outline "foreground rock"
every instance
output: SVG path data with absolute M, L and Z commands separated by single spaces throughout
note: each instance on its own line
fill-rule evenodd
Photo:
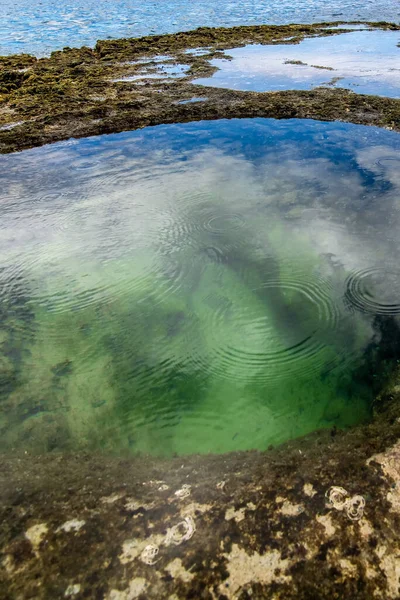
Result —
M 1 460 L 0 505 L 1 530 L 0 537 L 1 559 L 0 598 L 26 599 L 87 598 L 118 600 L 157 598 L 188 598 L 221 599 L 240 598 L 307 599 L 311 598 L 392 599 L 399 598 L 400 544 L 398 537 L 400 517 L 400 431 L 397 384 L 377 401 L 374 423 L 345 432 L 322 432 L 265 453 L 252 452 L 162 460 L 140 457 L 119 459 L 88 455 L 3 456 Z

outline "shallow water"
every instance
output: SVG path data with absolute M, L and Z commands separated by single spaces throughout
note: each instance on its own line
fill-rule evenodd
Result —
M 369 418 L 374 382 L 397 356 L 396 342 L 397 316 L 400 312 L 399 240 L 400 136 L 394 132 L 348 124 L 293 120 L 244 119 L 160 126 L 139 131 L 66 142 L 1 157 L 0 292 L 2 358 L 0 384 L 1 412 L 0 447 L 39 451 L 55 449 L 100 448 L 115 452 L 147 452 L 165 455 L 266 447 L 322 427 L 345 427 Z
M 400 21 L 400 9 L 397 0 L 333 0 L 328 3 L 323 0 L 246 0 L 241 2 L 221 1 L 217 3 L 212 0 L 165 0 L 161 3 L 150 0 L 118 0 L 65 0 L 58 2 L 43 0 L 36 2 L 29 0 L 2 0 L 0 4 L 0 55 L 25 52 L 42 56 L 66 46 L 94 45 L 98 39 L 129 37 L 182 31 L 204 26 L 212 27 L 267 23 L 305 23 L 337 20 Z
M 164 80 L 165 78 L 170 79 L 176 79 L 183 78 L 189 69 L 189 65 L 171 64 L 166 63 L 166 64 L 157 65 L 157 69 L 152 65 L 150 67 L 143 67 L 143 70 L 135 75 L 123 77 L 118 79 L 114 79 L 115 82 L 120 82 L 139 81 L 145 79 L 149 79 Z M 160 60 L 160 57 L 154 57 L 156 58 L 155 62 Z
M 309 38 L 296 45 L 251 45 L 226 51 L 233 60 L 216 59 L 210 62 L 219 69 L 212 77 L 197 79 L 192 82 L 202 85 L 251 91 L 279 91 L 285 89 L 311 89 L 317 86 L 342 87 L 358 93 L 379 95 L 400 98 L 400 32 L 386 31 L 355 31 L 327 38 Z M 298 60 L 303 64 L 293 64 Z
M 179 104 L 183 104 L 182 105 L 194 103 L 203 102 L 207 100 L 207 97 L 191 97 L 193 98 L 186 100 L 182 100 L 175 103 Z

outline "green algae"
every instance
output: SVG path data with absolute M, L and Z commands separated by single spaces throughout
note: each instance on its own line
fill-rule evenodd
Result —
M 20 445 L 34 452 L 56 449 L 99 448 L 107 451 L 167 455 L 200 452 L 225 452 L 236 449 L 265 448 L 322 427 L 347 427 L 368 418 L 372 399 L 368 389 L 360 385 L 356 394 L 349 393 L 353 377 L 326 372 L 327 366 L 336 362 L 349 338 L 336 337 L 328 327 L 325 339 L 315 304 L 305 302 L 304 293 L 296 287 L 283 294 L 280 284 L 288 280 L 293 269 L 282 253 L 273 293 L 265 294 L 259 265 L 245 261 L 239 265 L 210 263 L 192 272 L 192 282 L 185 291 L 163 297 L 161 283 L 153 284 L 151 278 L 136 292 L 128 289 L 122 298 L 60 313 L 28 301 L 34 332 L 27 341 L 15 334 L 12 343 L 26 352 L 19 362 L 18 376 L 11 379 L 12 387 L 3 399 L 2 449 Z M 283 369 L 278 358 L 314 329 L 319 329 L 324 349 L 317 357 L 313 354 Z M 361 351 L 369 337 L 369 331 L 359 320 L 358 333 L 353 336 L 353 350 Z M 238 348 L 245 361 L 231 361 L 224 348 Z M 254 330 L 254 318 L 268 324 L 269 336 Z M 320 259 L 310 252 L 304 272 L 316 267 Z M 283 234 L 278 230 L 272 236 L 277 250 L 282 249 Z M 217 307 L 224 312 L 222 321 L 209 322 Z M 296 252 L 307 252 L 302 239 L 292 247 Z M 63 297 L 63 293 L 53 288 L 48 291 L 54 297 Z M 251 314 L 252 321 L 240 323 L 241 316 Z M 140 317 L 132 307 L 142 305 Z
M 1 450 L 23 446 L 28 452 L 98 450 L 109 453 L 170 455 L 268 448 L 322 427 L 335 431 L 370 419 L 373 401 L 392 372 L 400 352 L 388 342 L 396 337 L 396 325 L 349 308 L 345 282 L 352 271 L 326 251 L 328 240 L 344 239 L 343 264 L 351 265 L 360 260 L 358 240 L 369 217 L 359 207 L 384 197 L 380 205 L 390 211 L 394 181 L 392 175 L 366 169 L 362 151 L 371 139 L 388 138 L 378 154 L 390 158 L 397 143 L 396 134 L 340 125 L 256 121 L 169 127 L 56 147 L 3 158 L 10 166 L 10 210 L 34 220 L 31 230 L 41 242 L 40 249 L 22 234 L 23 261 L 11 243 L 4 246 L 12 280 L 16 271 L 20 282 L 3 307 L 2 339 L 9 354 L 2 367 Z M 369 236 L 365 261 L 386 259 L 386 236 Z M 58 196 L 46 199 L 47 182 L 57 189 Z M 13 189 L 16 172 L 21 176 L 22 189 Z M 71 186 L 70 168 L 77 174 Z M 314 153 L 321 146 L 323 161 Z
M 186 457 L 165 461 L 146 458 L 108 459 L 97 451 L 111 446 L 98 432 L 119 427 L 118 455 L 125 449 L 130 453 L 137 442 L 124 418 L 135 394 L 114 394 L 109 379 L 118 378 L 121 364 L 116 348 L 127 357 L 120 373 L 129 374 L 130 340 L 125 330 L 117 338 L 100 334 L 99 320 L 112 312 L 123 331 L 134 325 L 134 319 L 124 306 L 87 308 L 81 314 L 50 314 L 26 297 L 11 320 L 4 320 L 0 333 L 0 344 L 6 344 L 13 356 L 3 357 L 0 368 L 1 393 L 8 394 L 18 381 L 19 389 L 1 407 L 12 408 L 13 422 L 1 411 L 2 449 L 19 448 L 17 457 L 1 456 L 1 544 L 5 555 L 0 591 L 6 598 L 27 593 L 39 598 L 62 596 L 77 581 L 84 596 L 127 594 L 137 577 L 144 582 L 149 599 L 167 593 L 181 597 L 214 596 L 217 590 L 230 598 L 229 575 L 236 567 L 228 561 L 237 543 L 249 560 L 265 558 L 278 551 L 283 564 L 272 585 L 261 583 L 254 572 L 238 592 L 244 597 L 310 598 L 355 597 L 365 600 L 376 594 L 389 598 L 397 598 L 398 519 L 394 504 L 398 482 L 383 472 L 376 455 L 399 439 L 399 372 L 393 369 L 399 349 L 391 347 L 398 332 L 396 322 L 376 322 L 377 331 L 385 333 L 381 344 L 371 343 L 366 363 L 360 366 L 360 378 L 347 376 L 329 383 L 336 391 L 320 417 L 329 430 L 282 446 L 278 451 L 233 453 L 218 457 Z M 326 116 L 399 128 L 398 103 L 371 97 L 354 98 L 342 93 L 279 94 L 276 103 L 243 96 L 217 93 L 207 115 L 275 115 Z M 48 117 L 34 126 L 2 135 L 3 152 L 77 135 L 135 127 L 165 119 L 189 120 L 203 116 L 200 111 L 150 113 L 132 119 L 132 110 L 143 110 L 145 105 L 124 103 L 117 107 L 121 116 L 107 120 L 105 112 L 95 113 L 104 122 L 87 126 Z M 168 551 L 156 565 L 149 568 L 136 560 L 127 565 L 117 559 L 128 537 L 149 543 L 149 529 L 160 534 L 183 518 L 192 505 L 198 531 L 189 544 Z M 325 492 L 333 482 L 367 498 L 366 518 L 356 525 L 325 506 Z M 184 329 L 186 305 L 177 299 L 165 308 L 149 304 L 160 315 L 159 334 L 179 337 Z M 70 358 L 92 334 L 98 336 L 112 360 L 90 357 L 93 367 L 89 374 L 79 373 L 79 364 Z M 200 405 L 196 384 L 190 388 L 178 373 L 170 373 L 174 405 L 192 399 L 192 408 Z M 373 422 L 342 433 L 335 425 L 354 426 L 354 412 L 359 412 L 362 419 L 370 418 L 369 398 L 362 402 L 366 381 L 375 395 Z M 229 295 L 245 297 L 238 269 L 223 273 Z M 43 521 L 49 528 L 39 546 L 34 549 L 24 532 Z M 77 450 L 76 440 L 94 453 L 59 455 L 55 453 L 32 458 L 27 451 Z M 60 532 L 60 525 L 72 518 L 85 518 L 85 527 L 76 534 Z M 37 330 L 47 338 L 56 327 L 65 334 L 65 347 L 38 340 Z M 35 360 L 24 355 L 25 340 L 18 336 L 23 322 L 33 324 L 29 345 Z M 229 440 L 221 439 L 222 448 L 244 448 L 240 427 Z M 190 481 L 193 496 L 182 504 L 177 501 L 176 490 Z M 171 577 L 169 565 L 179 554 L 185 578 Z M 141 452 L 157 449 L 152 430 L 139 446 Z M 283 503 L 305 507 L 296 517 L 284 515 Z M 246 282 L 256 289 L 260 273 L 255 264 Z M 226 409 L 237 390 L 227 381 L 225 385 Z M 196 433 L 185 414 L 181 431 L 187 436 Z M 364 341 L 362 323 L 353 335 L 355 348 Z M 186 453 L 192 449 L 180 434 L 181 445 L 170 452 Z M 63 412 L 56 418 L 49 408 L 56 397 Z M 34 386 L 20 376 L 26 360 Z M 301 399 L 311 394 L 296 377 L 292 387 L 299 385 Z M 134 360 L 149 361 L 145 343 Z M 395 465 L 399 458 L 389 451 L 382 461 Z M 312 317 L 301 302 L 297 309 L 307 322 Z M 258 307 L 264 297 L 261 292 L 250 299 Z M 303 432 L 297 418 L 291 432 L 296 435 Z M 210 386 L 207 404 L 212 407 L 215 390 Z M 218 104 L 222 100 L 240 105 L 226 109 Z M 45 378 L 38 375 L 37 365 L 46 366 Z M 181 86 L 174 95 L 193 93 Z M 295 292 L 288 303 L 292 308 L 297 305 Z M 279 231 L 273 237 L 278 247 L 282 237 Z M 226 520 L 227 509 L 239 517 Z M 280 582 L 282 576 L 290 578 L 290 584 Z M 255 396 L 251 405 L 256 409 L 259 401 Z M 170 489 L 160 493 L 166 481 Z
M 234 452 L 218 456 L 189 456 L 165 459 L 146 457 L 108 457 L 101 453 L 44 454 L 39 457 L 22 452 L 0 456 L 0 541 L 4 555 L 0 592 L 4 598 L 27 595 L 43 599 L 65 595 L 65 591 L 79 585 L 80 595 L 125 596 L 139 585 L 151 599 L 168 594 L 183 598 L 200 595 L 211 598 L 219 589 L 226 598 L 245 597 L 290 599 L 349 597 L 367 600 L 376 595 L 393 600 L 397 598 L 396 558 L 399 551 L 397 502 L 399 477 L 396 468 L 389 472 L 386 465 L 396 465 L 399 457 L 399 376 L 397 372 L 383 393 L 384 413 L 376 413 L 374 422 L 345 431 L 323 431 L 265 452 Z M 361 494 L 367 502 L 361 521 L 351 521 L 344 512 L 329 508 L 325 494 L 333 484 L 341 484 L 351 495 Z M 162 544 L 168 530 L 189 516 L 197 528 L 192 538 L 179 546 Z M 132 551 L 131 560 L 126 550 L 144 547 L 155 542 L 160 548 L 157 563 L 147 566 Z M 240 554 L 245 564 L 255 568 L 245 570 L 235 558 Z M 232 586 L 232 575 L 238 572 L 242 579 Z M 180 495 L 184 485 L 188 496 Z M 275 566 L 280 565 L 279 579 Z

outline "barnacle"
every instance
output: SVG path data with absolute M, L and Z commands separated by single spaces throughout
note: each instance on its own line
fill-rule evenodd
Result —
M 337 510 L 341 511 L 345 508 L 347 500 L 349 494 L 344 488 L 337 486 L 331 486 L 325 494 L 327 498 L 330 505 Z
M 328 500 L 328 505 L 340 511 L 345 511 L 349 519 L 354 520 L 360 520 L 363 515 L 366 502 L 363 496 L 359 495 L 355 495 L 349 498 L 349 493 L 344 488 L 337 486 L 332 486 L 326 491 L 325 495 Z
M 150 544 L 145 547 L 140 556 L 140 558 L 145 564 L 149 565 L 153 565 L 158 561 L 154 559 L 158 555 L 159 551 L 159 547 L 153 544 Z
M 363 515 L 364 509 L 366 503 L 364 497 L 360 495 L 355 495 L 347 501 L 345 509 L 347 516 L 352 520 L 357 520 L 361 519 Z
M 188 484 L 184 484 L 181 489 L 178 489 L 175 493 L 175 494 L 177 497 L 182 499 L 188 497 L 191 493 L 191 485 Z
M 172 544 L 179 545 L 185 541 L 190 540 L 196 530 L 194 521 L 192 517 L 188 516 L 182 521 L 178 523 L 178 524 L 167 530 L 167 534 L 165 540 L 165 545 L 168 546 Z

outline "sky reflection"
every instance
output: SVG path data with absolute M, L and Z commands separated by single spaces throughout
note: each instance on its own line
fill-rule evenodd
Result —
M 344 87 L 357 93 L 372 94 L 396 98 L 400 98 L 400 49 L 397 44 L 400 40 L 400 32 L 387 31 L 362 31 L 348 33 L 327 38 L 307 38 L 297 45 L 275 45 L 271 46 L 251 45 L 226 51 L 233 60 L 214 59 L 211 63 L 219 69 L 212 77 L 193 80 L 196 84 L 252 91 L 277 91 L 285 89 L 311 89 L 317 86 Z M 304 64 L 293 64 L 293 61 L 299 61 Z

